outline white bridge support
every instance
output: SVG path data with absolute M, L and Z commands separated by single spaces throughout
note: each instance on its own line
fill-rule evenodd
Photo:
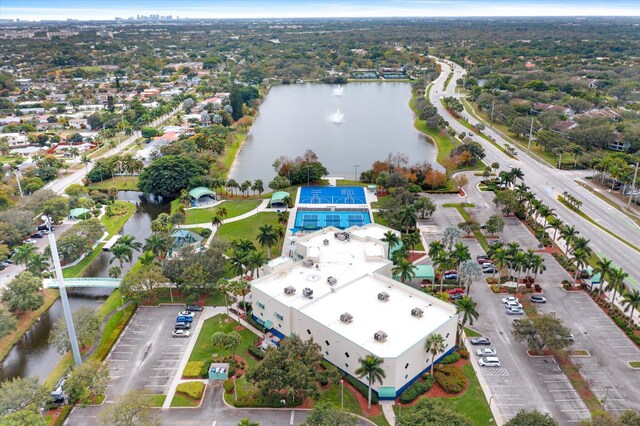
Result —
M 118 288 L 122 280 L 121 279 L 107 278 L 64 278 L 65 287 L 70 288 Z M 59 286 L 57 279 L 43 279 L 43 288 L 58 288 Z

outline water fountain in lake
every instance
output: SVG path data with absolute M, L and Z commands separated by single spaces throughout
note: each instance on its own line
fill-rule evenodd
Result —
M 343 122 L 344 116 L 344 115 L 339 108 L 331 117 L 331 121 L 335 124 L 339 124 Z
M 335 88 L 334 88 L 332 92 L 332 96 L 342 96 L 344 91 L 344 87 L 343 86 L 339 86 Z

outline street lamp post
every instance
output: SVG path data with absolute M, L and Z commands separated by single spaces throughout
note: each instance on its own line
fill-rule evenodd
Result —
M 629 209 L 631 204 L 631 201 L 633 197 L 633 194 L 635 190 L 636 186 L 636 181 L 638 173 L 638 169 L 640 165 L 640 162 L 637 162 L 636 165 L 634 175 L 631 186 L 631 188 L 629 193 L 629 197 L 627 205 L 627 209 Z
M 358 178 L 357 171 L 360 166 L 359 165 L 355 165 L 353 166 L 355 170 L 355 175 L 354 173 L 355 179 L 353 180 L 358 181 Z
M 237 377 L 233 376 L 234 388 L 234 398 L 236 402 L 237 400 L 237 393 L 236 378 Z
M 606 410 L 606 401 L 608 396 L 609 390 L 613 387 L 611 386 L 605 386 L 606 391 L 605 394 L 603 401 L 603 410 Z
M 67 325 L 73 355 L 76 367 L 79 367 L 82 363 L 82 359 L 80 353 L 76 334 L 67 295 L 58 252 L 54 232 L 53 234 L 51 220 L 47 215 L 43 215 L 42 218 L 49 229 L 48 238 L 50 246 L 51 254 L 58 282 L 60 294 L 62 302 L 64 314 Z
M 344 410 L 344 379 L 342 379 L 340 380 L 341 386 L 341 408 L 343 412 Z
M 17 184 L 19 189 L 20 197 L 23 198 L 24 198 L 24 194 L 22 189 L 21 186 L 20 178 L 19 178 L 21 174 L 19 170 L 19 169 L 16 168 L 14 171 L 15 177 L 16 175 Z

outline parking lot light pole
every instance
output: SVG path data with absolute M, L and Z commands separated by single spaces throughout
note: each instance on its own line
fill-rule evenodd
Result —
M 611 386 L 605 386 L 606 391 L 603 400 L 603 410 L 607 411 L 606 410 L 606 401 L 608 396 L 609 390 L 613 387 Z
M 57 248 L 55 236 L 52 229 L 51 219 L 46 215 L 44 215 L 40 218 L 43 219 L 49 231 L 48 236 L 52 258 L 58 282 L 60 294 L 62 302 L 65 320 L 67 324 L 68 332 L 71 346 L 76 367 L 78 367 L 82 364 L 82 360 L 79 349 L 71 312 L 67 295 L 62 271 Z
M 234 386 L 234 398 L 236 402 L 237 400 L 237 393 L 236 378 L 234 374 L 233 378 Z
M 344 379 L 342 379 L 340 380 L 341 386 L 341 408 L 343 412 L 344 410 Z

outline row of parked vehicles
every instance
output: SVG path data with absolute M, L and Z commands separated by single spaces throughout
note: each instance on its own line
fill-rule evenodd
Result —
M 38 226 L 37 231 L 28 238 L 23 241 L 23 243 L 28 244 L 35 244 L 38 242 L 34 239 L 41 239 L 50 232 L 52 232 L 55 230 L 55 226 L 51 225 L 51 230 L 49 230 L 48 226 L 43 224 Z M 11 257 L 18 251 L 15 247 L 9 258 L 5 259 L 0 262 L 0 271 L 5 269 L 10 265 L 14 263 Z
M 491 343 L 491 340 L 487 337 L 482 336 L 469 339 L 472 345 L 482 345 L 487 347 L 476 350 L 476 354 L 480 357 L 478 361 L 479 365 L 485 367 L 501 367 L 500 359 L 496 356 L 497 352 L 494 348 L 488 347 Z
M 190 336 L 190 331 L 191 325 L 195 316 L 195 313 L 203 310 L 202 306 L 195 304 L 187 305 L 183 311 L 179 312 L 176 318 L 176 322 L 172 336 L 175 338 L 186 338 Z

